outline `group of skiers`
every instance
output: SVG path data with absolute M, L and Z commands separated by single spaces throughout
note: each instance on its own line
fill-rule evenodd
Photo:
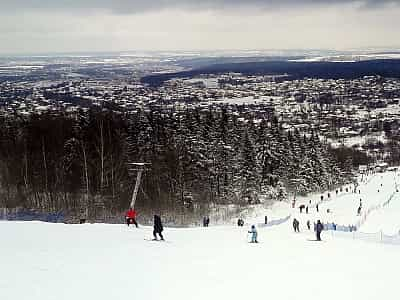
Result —
M 164 241 L 164 238 L 162 234 L 163 230 L 163 226 L 161 218 L 159 215 L 154 215 L 153 228 L 153 240 L 158 240 L 157 234 L 160 238 L 160 240 Z M 137 213 L 132 207 L 126 212 L 125 217 L 127 226 L 134 224 L 138 229 L 138 224 L 136 220 Z M 257 236 L 258 238 L 258 233 L 255 225 L 251 225 L 251 229 L 247 232 L 251 234 L 250 239 L 250 243 L 258 243 Z M 317 240 L 320 241 L 321 239 L 321 233 L 323 229 L 323 224 L 318 220 L 316 224 L 314 222 L 314 231 L 316 232 Z M 293 227 L 295 232 L 300 232 L 299 227 L 300 223 L 295 217 L 293 220 Z M 203 226 L 208 227 L 210 221 L 209 217 L 203 217 Z M 244 221 L 241 217 L 238 220 L 238 226 L 242 227 L 244 225 Z M 307 221 L 307 226 L 310 231 L 310 221 Z M 265 221 L 267 222 L 267 218 Z
M 324 227 L 320 220 L 318 220 L 317 223 L 314 223 L 314 231 L 316 234 L 316 238 L 319 242 L 321 239 L 321 233 L 324 228 Z M 295 217 L 293 220 L 292 227 L 293 225 L 294 232 L 300 232 L 299 225 L 300 227 L 300 223 Z M 309 231 L 310 229 L 311 231 L 311 223 L 309 219 L 306 224 Z
M 307 206 L 304 204 L 299 205 L 299 209 L 300 213 L 302 213 L 304 209 L 307 215 L 309 212 L 309 208 L 311 205 L 311 199 L 308 206 L 307 204 Z M 319 206 L 318 202 L 315 206 L 316 210 L 316 212 L 319 212 Z M 295 201 L 297 200 L 293 200 L 292 206 L 294 209 L 293 202 L 295 205 Z M 322 195 L 321 197 L 323 197 Z
M 153 227 L 153 240 L 158 240 L 157 235 L 158 235 L 163 242 L 164 238 L 162 234 L 163 230 L 163 225 L 160 216 L 155 214 L 154 216 Z M 136 211 L 132 208 L 131 208 L 126 212 L 125 217 L 128 228 L 130 224 L 134 224 L 138 229 L 138 224 L 136 220 L 136 215 L 137 215 Z

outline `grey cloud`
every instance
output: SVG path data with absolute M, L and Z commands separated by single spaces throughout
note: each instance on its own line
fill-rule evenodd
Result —
M 28 11 L 55 11 L 59 12 L 74 11 L 79 11 L 83 12 L 92 11 L 104 11 L 122 14 L 139 13 L 147 11 L 157 11 L 165 9 L 186 9 L 190 10 L 194 9 L 219 10 L 232 10 L 241 8 L 258 9 L 272 9 L 293 7 L 324 6 L 339 4 L 359 4 L 361 8 L 374 8 L 390 4 L 400 4 L 400 0 L 15 0 L 11 1 L 7 0 L 0 0 L 1 11 L 18 13 Z

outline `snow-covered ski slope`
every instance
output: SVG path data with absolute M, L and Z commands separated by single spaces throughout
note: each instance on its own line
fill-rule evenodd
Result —
M 304 225 L 308 219 L 312 223 L 319 219 L 325 223 L 334 223 L 338 225 L 355 225 L 359 230 L 367 233 L 371 233 L 381 231 L 386 234 L 398 233 L 400 229 L 400 193 L 396 192 L 398 183 L 400 179 L 398 172 L 387 172 L 383 173 L 377 173 L 366 177 L 365 175 L 360 182 L 354 194 L 355 187 L 351 184 L 343 187 L 341 192 L 330 191 L 330 198 L 327 197 L 328 191 L 323 194 L 324 200 L 320 201 L 320 194 L 299 198 L 296 203 L 296 209 L 293 209 L 293 216 L 298 218 Z M 300 204 L 309 205 L 309 214 L 306 214 L 304 209 L 301 215 L 298 208 Z M 361 215 L 357 215 L 357 210 L 360 204 L 360 199 L 362 204 Z M 317 212 L 315 206 L 319 202 L 319 212 Z M 311 207 L 309 202 L 311 199 Z
M 368 215 L 360 230 L 373 233 L 382 230 L 389 234 L 398 231 L 400 214 L 400 193 L 395 193 L 395 183 L 400 177 L 393 172 L 375 174 L 359 185 L 360 194 L 344 191 L 337 195 L 333 192 L 329 201 L 325 200 L 319 205 L 320 213 L 312 205 L 308 214 L 300 214 L 297 207 L 302 203 L 308 204 L 310 199 L 314 205 L 319 201 L 320 194 L 298 199 L 295 210 L 286 203 L 279 203 L 272 208 L 261 212 L 259 217 L 248 219 L 245 228 L 232 225 L 193 228 L 165 229 L 166 242 L 151 242 L 152 228 L 142 226 L 138 229 L 122 225 L 92 224 L 73 225 L 36 222 L 0 222 L 0 255 L 2 259 L 0 267 L 0 300 L 49 300 L 94 299 L 98 300 L 147 299 L 152 300 L 255 299 L 294 300 L 298 299 L 351 300 L 399 299 L 400 295 L 397 285 L 400 262 L 400 246 L 378 243 L 369 243 L 356 239 L 346 239 L 328 232 L 322 234 L 323 242 L 316 242 L 313 232 L 306 229 L 305 220 L 354 224 L 363 218 L 355 214 L 361 197 L 364 211 L 376 206 L 381 206 Z M 280 225 L 269 227 L 258 227 L 260 244 L 248 244 L 249 224 L 264 222 L 264 213 L 272 220 L 291 215 L 300 219 L 301 234 L 293 232 L 290 220 Z
M 327 234 L 322 234 L 324 242 L 315 242 L 312 233 L 294 234 L 287 225 L 259 229 L 259 244 L 247 243 L 247 227 L 220 226 L 205 228 L 179 229 L 165 229 L 166 242 L 155 242 L 143 240 L 151 237 L 151 228 L 128 228 L 121 225 L 88 224 L 78 225 L 51 224 L 36 222 L 0 222 L 1 243 L 0 252 L 2 260 L 0 271 L 0 295 L 3 300 L 47 300 L 94 299 L 98 300 L 141 299 L 163 300 L 244 299 L 295 299 L 354 300 L 399 299 L 398 282 L 398 271 L 400 267 L 399 250 L 397 246 L 378 244 L 346 239 L 336 239 Z

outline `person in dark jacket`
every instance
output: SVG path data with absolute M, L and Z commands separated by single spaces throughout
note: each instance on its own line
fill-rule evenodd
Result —
M 126 213 L 125 218 L 126 216 L 126 222 L 129 227 L 130 224 L 134 224 L 137 228 L 138 227 L 138 223 L 136 221 L 136 215 L 137 215 L 136 211 L 132 208 L 130 208 Z
M 163 229 L 162 220 L 161 222 L 161 217 L 157 215 L 154 215 L 154 228 L 153 232 L 154 240 L 157 240 L 157 234 L 159 235 L 161 240 L 164 240 L 162 233 Z
M 309 219 L 307 222 L 307 227 L 309 231 L 311 228 L 311 224 Z
M 321 241 L 321 233 L 323 229 L 323 224 L 319 221 L 321 220 L 318 220 L 316 226 L 316 235 L 317 241 Z
M 293 220 L 293 227 L 295 232 L 299 232 L 299 222 L 295 217 Z

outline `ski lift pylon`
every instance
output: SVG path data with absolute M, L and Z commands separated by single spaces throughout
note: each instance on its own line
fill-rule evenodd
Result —
M 146 166 L 150 165 L 150 163 L 127 163 L 131 166 L 134 166 L 134 168 L 130 168 L 129 171 L 137 171 L 137 174 L 135 186 L 132 196 L 130 206 L 133 210 L 135 204 L 138 191 L 141 180 L 142 174 L 146 169 Z

